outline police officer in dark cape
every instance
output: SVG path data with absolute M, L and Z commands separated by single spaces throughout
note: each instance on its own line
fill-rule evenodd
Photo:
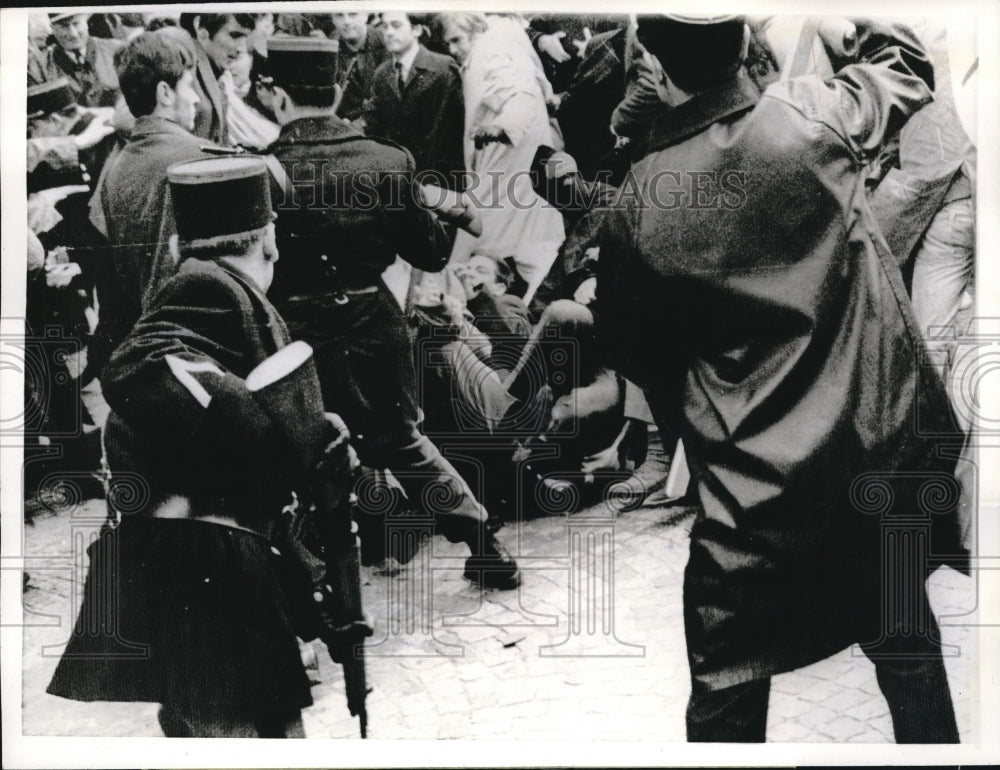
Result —
M 265 296 L 276 262 L 268 174 L 260 158 L 228 157 L 181 162 L 167 170 L 176 219 L 179 267 L 110 360 L 101 386 L 112 411 L 103 436 L 112 477 L 108 496 L 111 523 L 92 546 L 84 601 L 70 641 L 47 692 L 76 700 L 161 702 L 160 723 L 168 737 L 301 737 L 300 709 L 313 703 L 295 635 L 305 636 L 291 608 L 295 600 L 277 580 L 269 536 L 297 478 L 291 445 L 252 398 L 244 380 L 257 365 L 290 342 L 286 326 Z

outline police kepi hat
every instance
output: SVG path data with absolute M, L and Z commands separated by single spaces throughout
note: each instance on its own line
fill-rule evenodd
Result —
M 28 119 L 38 118 L 59 111 L 76 104 L 76 98 L 66 78 L 61 78 L 33 86 L 27 88 L 27 115 Z
M 272 37 L 267 41 L 268 59 L 268 72 L 275 86 L 285 88 L 327 90 L 333 92 L 337 70 L 339 45 L 337 41 L 323 38 L 309 37 Z
M 219 157 L 188 161 L 173 165 L 167 171 L 178 236 L 183 242 L 249 232 L 267 226 L 273 219 L 270 191 L 270 180 L 264 160 L 255 156 Z
M 737 20 L 742 20 L 741 16 L 733 14 L 718 14 L 714 15 L 706 14 L 692 14 L 670 13 L 665 13 L 661 15 L 667 19 L 680 23 L 700 26 L 717 24 Z

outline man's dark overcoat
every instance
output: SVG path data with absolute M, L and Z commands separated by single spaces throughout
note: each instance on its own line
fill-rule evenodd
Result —
M 860 24 L 860 59 L 825 82 L 811 75 L 776 83 L 760 95 L 743 74 L 664 113 L 655 124 L 648 155 L 637 164 L 610 219 L 598 266 L 602 339 L 619 372 L 643 387 L 659 423 L 680 430 L 703 512 L 694 525 L 685 580 L 685 621 L 692 675 L 714 689 L 757 679 L 819 660 L 855 642 L 876 641 L 881 630 L 898 631 L 901 611 L 890 597 L 908 595 L 917 611 L 929 612 L 923 586 L 928 556 L 952 537 L 957 487 L 939 438 L 961 442 L 942 384 L 923 360 L 923 345 L 897 266 L 875 224 L 864 190 L 865 168 L 887 138 L 931 97 L 932 70 L 918 40 L 906 28 Z

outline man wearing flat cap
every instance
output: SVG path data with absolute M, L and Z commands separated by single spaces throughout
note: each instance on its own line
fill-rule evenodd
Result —
M 53 80 L 63 77 L 67 78 L 79 104 L 85 107 L 114 107 L 119 94 L 118 81 L 114 63 L 114 55 L 122 46 L 121 41 L 91 37 L 87 25 L 89 14 L 73 12 L 62 12 L 49 14 L 54 43 L 46 52 L 42 69 L 44 80 Z M 37 85 L 37 81 L 29 74 L 29 85 Z
M 603 309 L 598 332 L 617 371 L 642 387 L 658 424 L 681 435 L 702 510 L 692 529 L 684 586 L 685 631 L 693 687 L 686 714 L 689 741 L 764 741 L 770 677 L 820 660 L 857 643 L 873 663 L 899 742 L 958 742 L 958 733 L 933 614 L 926 598 L 924 579 L 942 561 L 958 554 L 954 465 L 945 445 L 962 441 L 941 382 L 921 361 L 924 347 L 897 267 L 874 222 L 864 191 L 865 167 L 910 116 L 932 97 L 933 72 L 919 40 L 904 26 L 857 21 L 858 55 L 826 80 L 812 74 L 775 83 L 759 94 L 740 68 L 749 38 L 742 18 L 653 16 L 639 18 L 638 38 L 665 73 L 656 88 L 667 105 L 652 126 L 647 155 L 631 169 L 638 196 L 609 211 L 596 285 Z M 655 357 L 636 329 L 686 329 Z
M 412 154 L 391 142 L 366 137 L 335 116 L 340 89 L 334 85 L 337 68 L 337 42 L 315 38 L 271 38 L 268 43 L 270 73 L 273 80 L 275 114 L 283 128 L 271 151 L 281 168 L 282 180 L 273 193 L 278 214 L 278 241 L 285 258 L 276 273 L 274 300 L 295 336 L 313 346 L 325 402 L 346 420 L 363 464 L 392 470 L 415 506 L 436 499 L 442 504 L 432 512 L 443 534 L 454 542 L 467 542 L 473 555 L 467 562 L 466 577 L 483 585 L 514 589 L 521 579 L 517 565 L 485 526 L 486 514 L 460 476 L 419 428 L 413 355 L 404 316 L 380 276 L 398 255 L 417 268 L 433 272 L 443 269 L 451 248 L 443 227 L 430 212 L 415 204 L 413 186 L 415 166 Z
M 313 703 L 296 639 L 291 600 L 275 577 L 268 535 L 295 483 L 294 452 L 248 391 L 244 378 L 260 363 L 289 342 L 288 330 L 266 296 L 277 258 L 267 168 L 258 157 L 219 157 L 176 164 L 168 170 L 177 228 L 172 247 L 181 264 L 110 361 L 101 384 L 111 410 L 104 437 L 113 486 L 142 478 L 142 492 L 131 501 L 109 494 L 109 527 L 90 550 L 91 565 L 77 626 L 47 692 L 76 700 L 140 701 L 161 703 L 160 723 L 167 737 L 302 737 L 300 709 Z M 107 574 L 116 576 L 116 603 L 103 602 Z

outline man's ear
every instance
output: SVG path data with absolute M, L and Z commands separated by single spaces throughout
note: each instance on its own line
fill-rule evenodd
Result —
M 175 91 L 164 81 L 159 81 L 156 86 L 155 91 L 156 102 L 158 106 L 169 107 L 173 106 L 175 99 Z
M 291 108 L 291 103 L 290 98 L 286 92 L 280 86 L 274 86 L 272 90 L 273 95 L 273 99 L 271 103 L 271 107 L 276 117 L 280 118 L 285 115 L 287 115 Z
M 207 30 L 201 26 L 200 19 L 200 15 L 193 18 L 192 24 L 195 31 L 195 36 L 199 43 L 203 43 L 208 41 L 210 37 Z

